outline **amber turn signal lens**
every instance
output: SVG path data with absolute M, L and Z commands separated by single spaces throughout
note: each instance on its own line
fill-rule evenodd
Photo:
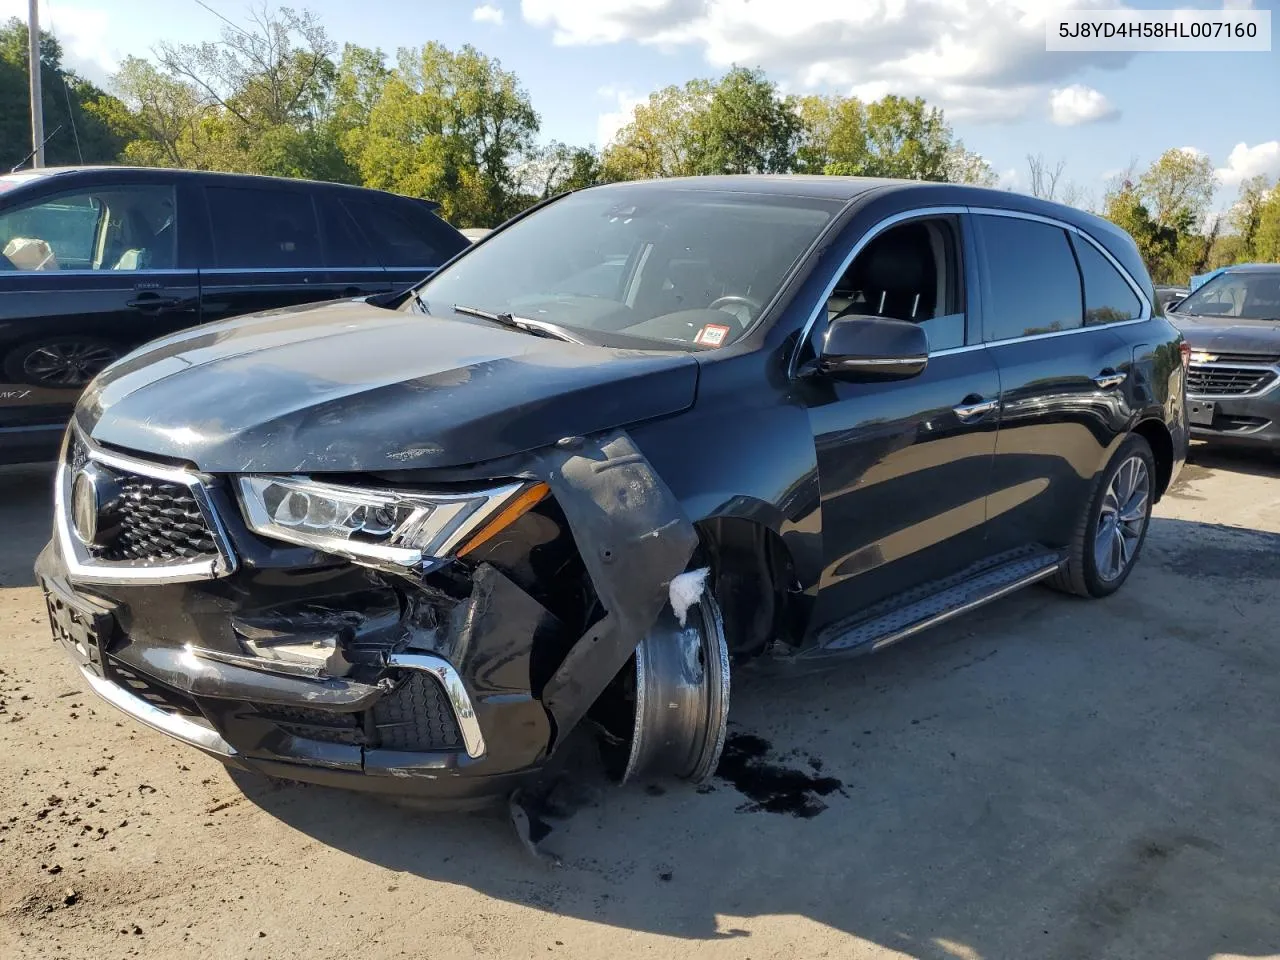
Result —
M 518 494 L 514 499 L 478 530 L 456 552 L 456 556 L 463 556 L 484 544 L 510 525 L 548 496 L 551 491 L 546 483 L 539 482 Z

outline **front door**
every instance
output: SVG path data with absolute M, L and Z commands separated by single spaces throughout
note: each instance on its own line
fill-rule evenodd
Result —
M 3 459 L 39 458 L 56 451 L 56 441 L 83 387 L 101 368 L 144 342 L 199 322 L 197 272 L 179 258 L 174 186 L 166 183 L 98 183 L 15 200 L 0 210 L 0 448 Z
M 807 377 L 801 389 L 813 430 L 819 476 L 824 564 L 813 622 L 816 630 L 888 597 L 963 569 L 989 552 L 984 538 L 985 502 L 990 484 L 1000 381 L 995 363 L 967 321 L 972 311 L 964 267 L 961 217 L 953 215 L 921 218 L 894 225 L 869 242 L 841 278 L 828 302 L 828 320 L 840 315 L 873 315 L 918 322 L 930 333 L 930 357 L 924 373 L 907 381 L 857 383 Z

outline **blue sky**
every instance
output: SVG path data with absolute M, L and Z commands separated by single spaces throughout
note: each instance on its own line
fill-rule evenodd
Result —
M 469 42 L 519 74 L 542 118 L 543 137 L 597 145 L 613 131 L 635 100 L 664 85 L 721 73 L 731 63 L 762 67 L 788 92 L 916 93 L 943 107 L 966 146 L 981 153 L 1013 188 L 1025 187 L 1027 153 L 1066 163 L 1064 177 L 1100 198 L 1107 178 L 1134 161 L 1143 166 L 1168 147 L 1190 147 L 1208 154 L 1221 175 L 1218 206 L 1230 204 L 1240 178 L 1259 172 L 1280 177 L 1280 18 L 1277 0 L 1193 0 L 1175 5 L 1220 10 L 1224 5 L 1273 11 L 1273 52 L 1266 53 L 1067 54 L 1045 52 L 1043 17 L 1052 7 L 1107 8 L 1123 4 L 1093 0 L 622 0 L 291 0 L 318 13 L 332 39 L 385 49 L 437 40 L 453 47 Z M 101 83 L 125 54 L 145 56 L 159 40 L 186 42 L 214 38 L 222 24 L 193 0 L 42 0 L 46 29 L 51 21 L 74 67 Z M 245 18 L 247 0 L 206 0 L 232 21 Z M 26 0 L 0 0 L 0 16 L 25 15 Z M 1128 0 L 1129 8 L 1174 7 L 1173 0 Z

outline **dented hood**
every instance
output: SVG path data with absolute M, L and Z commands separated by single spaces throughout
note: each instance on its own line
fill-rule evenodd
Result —
M 614 428 L 687 409 L 694 400 L 699 365 L 690 354 L 578 345 L 509 330 L 481 321 L 388 311 L 361 302 L 343 301 L 257 315 L 193 329 L 149 344 L 104 371 L 85 392 L 75 414 L 81 428 L 98 441 L 134 451 L 182 459 L 210 472 L 377 471 L 460 466 L 543 447 L 561 438 Z

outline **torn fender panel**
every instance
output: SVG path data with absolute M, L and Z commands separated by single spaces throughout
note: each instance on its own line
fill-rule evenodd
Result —
M 543 690 L 543 703 L 555 722 L 557 740 L 563 739 L 580 720 L 626 662 L 668 602 L 670 581 L 685 570 L 698 544 L 697 533 L 676 498 L 626 433 L 619 430 L 548 449 L 540 454 L 541 471 L 563 511 L 606 615 L 578 639 Z

